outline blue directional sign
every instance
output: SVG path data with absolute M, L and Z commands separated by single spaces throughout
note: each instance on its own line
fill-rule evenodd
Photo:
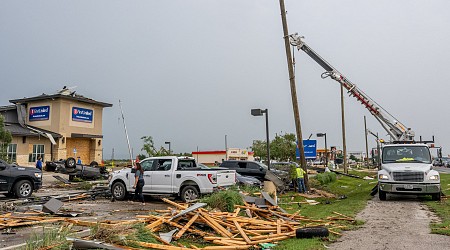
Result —
M 73 107 L 72 110 L 72 120 L 75 121 L 83 122 L 92 123 L 93 117 L 93 110 L 89 109 L 81 108 L 77 107 Z
M 305 159 L 316 159 L 317 155 L 317 140 L 303 140 L 303 144 L 305 156 Z M 296 155 L 297 159 L 300 159 L 300 152 L 298 146 L 296 149 Z
M 31 107 L 29 111 L 29 121 L 36 121 L 45 120 L 49 120 L 50 108 L 50 106 L 39 106 L 37 107 Z

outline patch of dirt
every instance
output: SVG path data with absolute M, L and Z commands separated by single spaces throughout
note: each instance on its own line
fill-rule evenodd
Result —
M 439 219 L 424 205 L 413 196 L 388 196 L 388 201 L 380 201 L 377 196 L 368 202 L 367 207 L 357 215 L 357 219 L 365 221 L 365 224 L 358 230 L 344 232 L 344 235 L 337 242 L 330 245 L 330 249 L 394 249 L 449 249 L 450 243 L 450 236 L 431 234 L 431 230 L 429 226 L 430 222 Z

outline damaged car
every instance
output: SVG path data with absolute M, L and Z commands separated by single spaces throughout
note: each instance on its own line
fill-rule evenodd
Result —
M 93 161 L 88 165 L 76 164 L 76 160 L 71 157 L 66 160 L 61 160 L 57 161 L 47 162 L 44 168 L 47 171 L 52 171 L 69 175 L 69 179 L 71 182 L 75 178 L 79 178 L 85 180 L 108 179 L 109 173 L 105 166 L 99 166 L 97 162 Z

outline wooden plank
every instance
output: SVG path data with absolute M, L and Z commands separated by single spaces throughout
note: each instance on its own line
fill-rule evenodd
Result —
M 153 249 L 171 250 L 194 250 L 191 248 L 179 247 L 171 245 L 170 246 L 166 245 L 165 245 L 150 243 L 136 241 L 134 242 L 141 246 L 146 247 Z
M 240 225 L 237 221 L 234 220 L 233 222 L 239 232 L 247 244 L 251 244 L 251 241 L 247 235 L 242 229 Z
M 157 220 L 150 224 L 146 226 L 145 227 L 150 230 L 154 232 L 153 230 L 155 230 L 153 229 L 163 224 L 164 222 L 164 218 L 161 218 Z
M 173 238 L 176 239 L 178 239 L 182 237 L 182 236 L 191 225 L 196 221 L 199 216 L 199 215 L 197 212 L 185 225 Z
M 243 246 L 209 246 L 202 248 L 205 250 L 236 250 L 247 249 L 253 246 L 245 245 L 241 245 Z
M 278 219 L 277 222 L 277 234 L 281 234 L 281 220 Z
M 232 237 L 232 235 L 229 231 L 224 228 L 218 223 L 207 214 L 207 213 L 200 211 L 200 213 L 204 219 L 208 220 L 213 226 L 221 231 L 223 236 Z

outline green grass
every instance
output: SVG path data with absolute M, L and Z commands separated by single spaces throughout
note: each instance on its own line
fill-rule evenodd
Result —
M 442 222 L 440 223 L 433 223 L 429 226 L 431 226 L 432 233 L 438 234 L 449 235 L 450 237 L 450 201 L 447 197 L 447 199 L 442 199 L 440 202 L 436 201 L 425 201 L 425 204 L 434 212 L 435 212 Z M 450 195 L 450 174 L 444 174 L 440 173 L 441 181 L 441 188 L 445 195 Z
M 337 195 L 338 198 L 328 199 L 330 198 L 321 198 L 313 199 L 321 203 L 316 205 L 301 204 L 300 208 L 297 204 L 284 204 L 281 206 L 290 213 L 300 210 L 300 215 L 313 219 L 325 219 L 330 216 L 337 216 L 332 212 L 337 212 L 354 218 L 366 205 L 367 201 L 371 198 L 370 191 L 376 184 L 376 180 L 367 180 L 359 179 L 338 175 L 336 181 L 328 183 L 322 186 L 321 189 Z M 274 248 L 278 250 L 285 249 L 324 249 L 326 242 L 318 238 L 310 239 L 299 239 L 293 238 L 283 241 L 281 241 L 278 246 Z M 296 195 L 297 194 L 292 192 L 285 195 L 279 196 L 281 203 L 288 203 L 292 201 L 297 202 L 304 201 L 304 198 Z M 362 225 L 361 220 L 354 223 L 350 223 L 342 220 L 339 224 L 345 226 L 348 231 Z M 329 240 L 334 241 L 338 237 L 330 234 Z M 367 173 L 357 172 L 358 175 L 363 176 L 369 175 Z M 340 232 L 339 228 L 332 231 Z

